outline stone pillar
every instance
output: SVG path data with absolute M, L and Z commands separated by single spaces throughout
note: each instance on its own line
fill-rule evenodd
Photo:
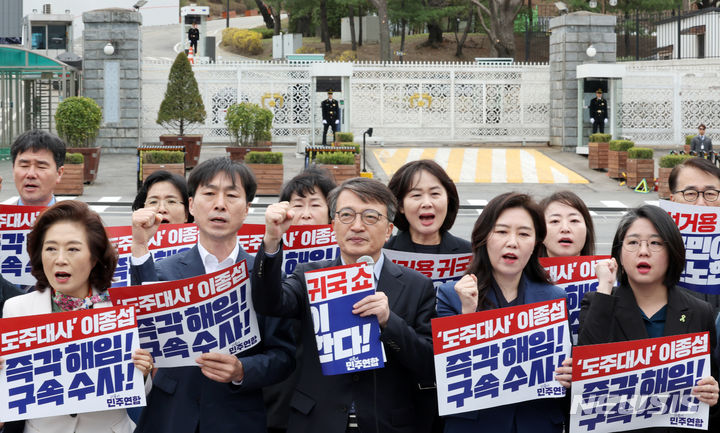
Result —
M 551 100 L 550 115 L 550 145 L 561 146 L 566 151 L 574 151 L 577 144 L 578 130 L 578 82 L 576 76 L 576 66 L 585 63 L 616 63 L 616 38 L 615 29 L 616 17 L 582 11 L 562 15 L 550 20 L 550 53 L 549 57 L 550 69 L 550 96 Z M 591 58 L 585 53 L 591 43 L 596 50 L 596 55 Z
M 132 10 L 114 8 L 83 12 L 84 31 L 83 36 L 83 92 L 84 96 L 94 99 L 103 110 L 103 120 L 96 145 L 103 147 L 103 152 L 126 153 L 135 153 L 140 137 L 142 100 L 141 65 L 140 60 L 142 50 L 140 28 L 142 21 L 141 14 Z M 105 54 L 104 49 L 109 42 L 114 46 L 114 53 L 110 55 Z

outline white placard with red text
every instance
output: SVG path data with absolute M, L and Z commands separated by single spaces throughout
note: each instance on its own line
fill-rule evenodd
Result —
M 545 268 L 554 284 L 564 289 L 567 295 L 571 337 L 574 344 L 577 342 L 581 301 L 586 293 L 597 290 L 598 283 L 595 272 L 595 264 L 599 261 L 612 257 L 608 255 L 606 256 L 543 257 L 540 260 L 541 265 Z
M 565 396 L 565 388 L 555 380 L 554 370 L 570 355 L 571 347 L 568 329 L 565 298 L 549 301 L 432 319 L 433 342 L 439 413 L 445 415 L 467 412 L 541 398 L 557 398 Z
M 375 293 L 373 267 L 360 263 L 305 272 L 305 276 L 321 367 L 324 375 L 333 375 L 379 368 L 384 367 L 384 358 L 378 321 L 376 316 L 361 317 L 352 313 L 353 305 L 364 298 Z
M 153 356 L 156 367 L 198 366 L 195 360 L 202 353 L 212 352 L 235 354 L 243 351 L 259 343 L 261 339 L 257 319 L 252 302 L 247 264 L 244 260 L 227 268 L 214 273 L 186 279 L 140 286 L 116 287 L 108 290 L 114 305 L 134 305 L 137 310 L 140 347 L 149 351 Z
M 145 393 L 142 373 L 134 365 L 131 358 L 132 354 L 139 346 L 139 340 L 134 307 L 110 307 L 12 318 L 0 319 L 0 356 L 6 361 L 0 373 L 0 421 L 10 421 L 140 406 L 145 406 Z
M 703 293 L 714 294 L 720 294 L 720 208 L 716 207 L 688 205 L 660 199 L 660 207 L 668 212 L 677 225 L 681 233 L 686 250 L 686 262 L 679 284 L 688 289 Z
M 708 332 L 576 347 L 573 351 L 572 390 L 570 433 L 601 433 L 623 431 L 653 427 L 671 427 L 707 430 L 709 407 L 692 396 L 691 391 L 699 379 L 710 375 L 710 345 Z
M 472 253 L 452 254 L 428 254 L 400 251 L 387 249 L 383 249 L 383 254 L 394 263 L 417 271 L 431 279 L 436 288 L 448 281 L 459 281 L 467 271 L 468 267 L 472 261 Z
M 30 260 L 27 250 L 27 235 L 31 230 L 35 220 L 46 207 L 33 206 L 0 205 L 0 271 L 6 280 L 16 285 L 29 286 L 34 285 L 36 281 L 30 272 Z

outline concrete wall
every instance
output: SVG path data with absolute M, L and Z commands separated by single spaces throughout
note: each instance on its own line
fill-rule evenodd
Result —
M 363 43 L 379 43 L 379 16 L 366 16 L 362 18 L 363 32 Z M 349 17 L 345 17 L 341 19 L 341 43 L 351 43 L 351 37 Z M 359 40 L 359 32 L 360 30 L 359 17 L 354 17 L 355 26 L 356 40 Z
M 142 51 L 140 29 L 142 18 L 138 12 L 126 9 L 106 9 L 86 12 L 82 15 L 85 26 L 83 34 L 84 55 L 83 70 L 83 95 L 95 100 L 103 110 L 103 122 L 96 143 L 111 152 L 134 152 L 139 142 L 141 109 L 142 105 L 141 56 Z M 115 46 L 115 53 L 109 56 L 104 53 L 104 48 L 109 41 Z
M 584 63 L 614 63 L 616 59 L 616 38 L 615 29 L 616 17 L 582 11 L 559 16 L 550 20 L 550 97 L 551 101 L 550 112 L 550 144 L 554 146 L 562 146 L 564 150 L 573 151 L 577 144 L 578 86 L 575 67 Z M 597 54 L 591 58 L 585 52 L 591 44 L 595 47 Z
M 0 3 L 0 38 L 11 37 L 18 38 L 22 37 L 22 0 L 2 0 Z

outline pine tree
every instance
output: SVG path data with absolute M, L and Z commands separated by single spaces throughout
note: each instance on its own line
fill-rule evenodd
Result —
M 170 70 L 168 84 L 164 98 L 161 104 L 156 122 L 168 129 L 178 130 L 180 136 L 184 135 L 185 131 L 191 124 L 204 122 L 206 115 L 205 109 L 196 80 L 187 56 L 184 52 L 180 52 L 176 58 Z

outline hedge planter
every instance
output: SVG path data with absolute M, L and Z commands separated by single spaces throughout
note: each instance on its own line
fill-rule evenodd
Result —
M 82 195 L 84 191 L 84 163 L 78 164 L 65 164 L 63 174 L 59 183 L 55 186 L 54 193 L 56 195 Z
M 84 159 L 84 183 L 89 184 L 96 180 L 99 167 L 99 162 L 101 151 L 100 147 L 69 147 L 65 150 L 70 153 L 79 153 L 83 155 Z
M 658 197 L 661 199 L 669 199 L 672 194 L 669 187 L 669 177 L 671 172 L 673 168 L 660 167 L 658 170 Z
M 588 163 L 590 169 L 600 170 L 608 168 L 608 160 L 609 142 L 589 142 L 589 146 Z
M 317 167 L 327 170 L 331 174 L 336 184 L 340 184 L 346 180 L 359 176 L 360 172 L 359 168 L 355 165 L 339 165 L 321 164 L 317 164 Z
M 183 177 L 185 176 L 185 167 L 184 163 L 153 164 L 151 163 L 143 163 L 142 168 L 142 179 L 143 181 L 151 174 L 156 171 L 164 170 L 174 174 L 177 174 Z
M 616 151 L 608 150 L 608 176 L 615 179 L 619 179 L 623 177 L 623 173 L 627 171 L 627 151 Z
M 637 187 L 644 178 L 646 181 L 648 190 L 650 191 L 654 189 L 654 159 L 627 159 L 627 186 L 633 189 Z
M 283 164 L 247 164 L 254 174 L 257 182 L 257 195 L 279 195 L 283 182 L 284 171 Z
M 203 135 L 167 135 L 161 135 L 160 140 L 163 145 L 174 146 L 184 146 L 185 150 L 185 169 L 190 170 L 198 164 L 201 151 L 202 141 Z
M 241 162 L 245 161 L 245 157 L 250 151 L 259 152 L 271 152 L 272 148 L 269 143 L 268 146 L 256 147 L 226 147 L 226 151 L 228 154 L 231 160 Z

